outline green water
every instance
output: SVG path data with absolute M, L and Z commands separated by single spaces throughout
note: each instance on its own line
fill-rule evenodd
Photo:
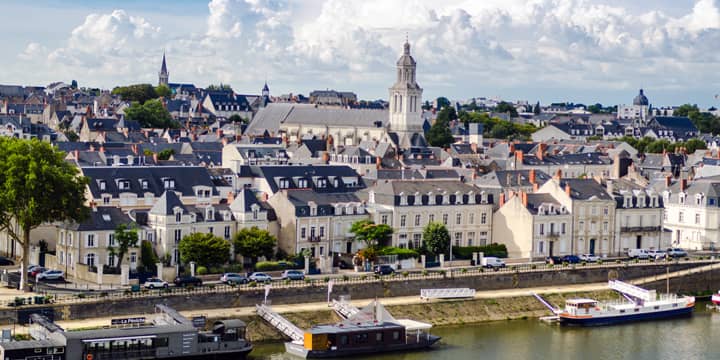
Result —
M 720 359 L 720 313 L 705 312 L 705 303 L 698 305 L 693 317 L 604 327 L 585 328 L 567 327 L 545 324 L 536 319 L 498 322 L 484 324 L 444 327 L 435 328 L 432 333 L 441 336 L 442 340 L 430 351 L 357 357 L 351 358 L 356 360 L 375 359 L 427 360 L 432 359 L 462 360 L 499 359 L 517 360 L 522 359 L 636 359 L 640 360 L 671 359 Z M 283 344 L 265 344 L 256 346 L 249 358 L 259 360 L 298 359 L 284 353 Z

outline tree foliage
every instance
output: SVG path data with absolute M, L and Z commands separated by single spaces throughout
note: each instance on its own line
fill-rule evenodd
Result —
M 137 102 L 143 104 L 150 99 L 154 99 L 158 98 L 155 88 L 150 84 L 134 84 L 136 85 L 123 86 L 117 87 L 112 90 L 112 95 L 119 95 L 123 101 Z
M 424 248 L 427 253 L 434 255 L 444 254 L 448 253 L 451 239 L 447 228 L 442 223 L 432 222 L 424 227 L 423 234 Z
M 158 97 L 170 98 L 172 95 L 172 91 L 167 85 L 161 84 L 163 85 L 160 85 L 155 88 L 155 92 Z
M 235 123 L 245 123 L 248 121 L 238 114 L 232 114 L 228 119 L 230 122 Z
M 208 267 L 218 266 L 224 264 L 229 260 L 231 247 L 229 242 L 210 233 L 193 233 L 183 237 L 178 245 L 178 248 L 182 262 L 186 264 L 190 262 L 194 262 L 198 265 Z
M 85 205 L 85 188 L 88 182 L 87 178 L 79 176 L 77 168 L 64 160 L 65 154 L 55 149 L 48 143 L 36 139 L 28 140 L 6 137 L 0 137 L 0 229 L 5 231 L 9 238 L 22 244 L 22 268 L 20 272 L 23 290 L 28 290 L 25 278 L 30 250 L 30 231 L 44 223 L 59 221 L 82 221 L 90 213 Z
M 120 269 L 125 256 L 131 247 L 136 247 L 138 242 L 138 236 L 137 229 L 133 226 L 129 226 L 126 224 L 119 224 L 114 231 L 114 241 L 116 245 L 115 247 L 111 246 L 108 247 L 108 252 L 112 255 L 117 256 L 118 260 L 116 265 L 116 269 Z
M 495 112 L 502 113 L 507 113 L 512 117 L 518 117 L 518 114 L 516 109 L 514 105 L 510 103 L 502 101 L 503 102 L 498 103 L 495 108 Z
M 142 104 L 138 102 L 133 102 L 130 107 L 124 109 L 125 115 L 128 119 L 138 121 L 142 127 L 167 128 L 174 128 L 178 126 L 177 122 L 173 121 L 169 113 L 160 100 L 149 100 Z
M 439 97 L 436 99 L 437 109 L 441 110 L 447 107 L 450 107 L 451 104 L 449 100 L 445 97 Z
M 351 225 L 350 232 L 354 234 L 355 240 L 364 242 L 367 248 L 374 248 L 382 244 L 393 233 L 393 229 L 389 226 L 385 224 L 376 224 L 370 220 L 359 220 Z
M 672 142 L 662 139 L 654 139 L 649 137 L 645 137 L 641 139 L 637 139 L 633 137 L 626 136 L 617 140 L 625 142 L 632 146 L 640 153 L 662 153 L 663 151 L 672 152 L 679 148 L 685 148 L 688 153 L 693 153 L 697 150 L 707 149 L 707 146 L 705 142 L 699 139 L 691 139 L 685 142 Z
M 500 139 L 509 139 L 526 140 L 530 139 L 532 133 L 538 129 L 533 124 L 518 124 L 495 117 L 491 118 L 488 113 L 470 112 L 461 111 L 458 118 L 466 124 L 471 123 L 483 123 L 484 135 L 488 137 Z
M 219 84 L 211 84 L 207 86 L 206 90 L 211 91 L 233 91 L 232 87 L 230 85 L 221 83 Z
M 681 116 L 688 117 L 701 133 L 720 134 L 720 118 L 708 112 L 701 112 L 697 105 L 684 104 L 673 111 L 673 116 Z
M 174 149 L 170 148 L 168 148 L 163 150 L 158 153 L 158 159 L 161 160 L 169 160 L 171 156 L 175 154 L 175 153 Z
M 256 261 L 258 257 L 263 256 L 267 259 L 270 259 L 273 255 L 277 240 L 275 236 L 271 235 L 268 231 L 254 227 L 249 228 L 245 228 L 236 233 L 233 240 L 235 253 Z
M 149 241 L 145 240 L 141 242 L 141 263 L 146 271 L 156 271 L 156 265 L 159 260 L 157 256 L 154 251 L 152 243 Z
M 539 101 L 534 105 L 533 109 L 533 113 L 534 115 L 538 115 L 541 114 L 541 109 Z

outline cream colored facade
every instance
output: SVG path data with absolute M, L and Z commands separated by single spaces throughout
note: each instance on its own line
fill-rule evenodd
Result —
M 664 216 L 664 227 L 671 231 L 671 237 L 672 245 L 689 250 L 701 250 L 716 249 L 720 240 L 720 202 L 714 190 L 717 180 L 703 179 L 697 179 L 682 186 L 675 185 L 663 191 L 663 198 L 665 211 Z

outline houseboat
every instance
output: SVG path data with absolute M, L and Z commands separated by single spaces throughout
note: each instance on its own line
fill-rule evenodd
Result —
M 561 324 L 585 326 L 608 325 L 636 321 L 659 319 L 692 315 L 695 303 L 695 298 L 691 296 L 679 296 L 671 294 L 657 295 L 655 290 L 648 290 L 616 280 L 609 281 L 609 288 L 617 291 L 623 295 L 624 300 L 617 302 L 600 302 L 593 299 L 579 298 L 567 300 L 564 309 L 554 310 Z
M 302 341 L 292 341 L 285 344 L 287 353 L 304 358 L 334 358 L 358 355 L 402 351 L 409 351 L 429 348 L 441 338 L 427 332 L 433 325 L 411 320 L 395 320 L 378 301 L 372 303 L 352 316 L 337 324 L 315 326 L 305 331 Z
M 155 319 L 148 323 L 143 318 L 119 319 L 117 326 L 91 330 L 66 331 L 43 316 L 36 314 L 31 315 L 32 324 L 30 330 L 31 340 L 0 342 L 0 359 L 7 360 L 96 360 L 113 359 L 132 360 L 155 359 L 201 359 L 205 360 L 236 359 L 244 359 L 252 349 L 251 343 L 245 339 L 245 323 L 239 320 L 224 320 L 215 322 L 210 331 L 200 331 L 192 320 L 186 318 L 167 306 L 156 305 L 157 315 Z

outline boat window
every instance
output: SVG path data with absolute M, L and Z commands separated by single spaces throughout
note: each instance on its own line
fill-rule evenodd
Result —
M 671 305 L 674 307 L 677 307 L 679 305 L 675 303 L 676 304 Z
M 381 332 L 377 332 L 379 333 L 376 333 L 376 342 L 380 343 L 383 342 L 383 335 L 385 335 Z
M 620 310 L 620 313 L 625 313 L 625 310 Z
M 400 338 L 400 332 L 398 331 L 394 331 L 393 334 L 393 340 L 399 340 Z
M 347 345 L 348 343 L 348 336 L 346 335 L 342 335 L 340 338 L 340 344 L 343 345 Z
M 659 309 L 659 306 L 654 306 L 655 311 L 656 310 Z
M 156 338 L 154 339 L 153 340 L 153 346 L 156 347 L 167 347 L 169 343 L 168 338 Z
M 639 309 L 637 308 L 633 310 L 636 312 L 639 312 Z
M 356 334 L 354 337 L 354 342 L 355 344 L 366 343 L 368 342 L 368 335 L 367 333 L 363 333 L 361 334 Z

